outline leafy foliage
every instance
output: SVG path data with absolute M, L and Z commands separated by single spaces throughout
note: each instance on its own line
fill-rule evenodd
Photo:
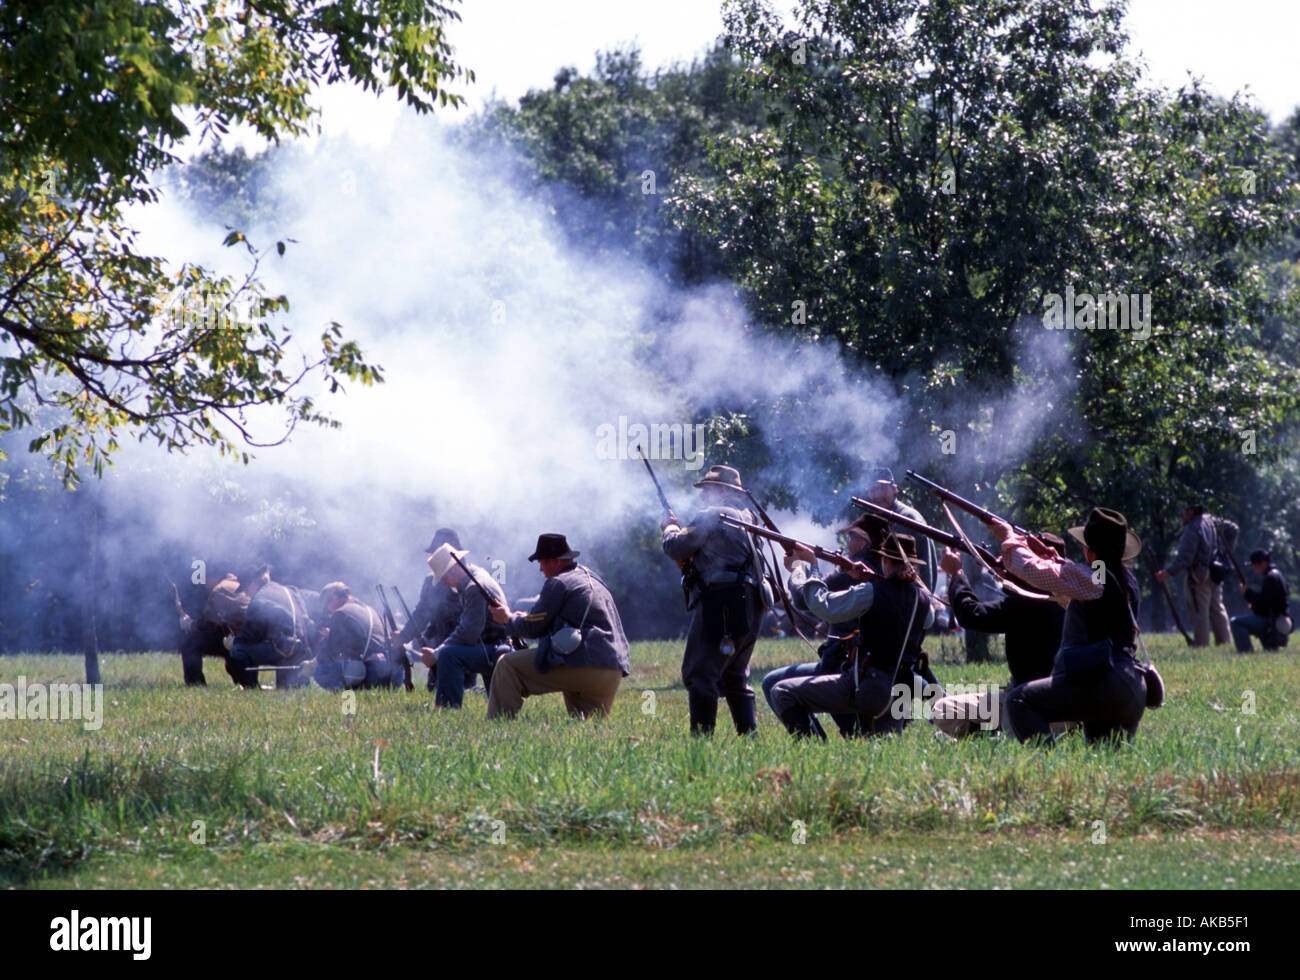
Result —
M 172 451 L 205 444 L 246 457 L 235 437 L 254 443 L 243 411 L 267 404 L 285 413 L 290 431 L 298 421 L 334 425 L 300 386 L 315 374 L 324 390 L 335 391 L 347 380 L 369 385 L 383 378 L 336 323 L 323 330 L 315 353 L 293 360 L 290 329 L 271 320 L 290 308 L 287 297 L 265 295 L 256 280 L 258 252 L 234 230 L 225 244 L 246 246 L 252 258 L 248 276 L 238 281 L 187 263 L 169 277 L 162 258 L 139 253 L 124 208 L 156 199 L 150 179 L 195 127 L 206 138 L 242 123 L 269 141 L 309 132 L 317 112 L 309 98 L 317 85 L 351 79 L 372 92 L 389 87 L 418 112 L 462 102 L 444 86 L 473 74 L 453 63 L 443 24 L 459 15 L 444 3 L 370 0 L 325 5 L 297 0 L 269 0 L 142 3 L 137 0 L 21 0 L 0 6 L 0 343 L 0 431 L 33 426 L 36 406 L 57 405 L 60 419 L 33 439 L 29 448 L 49 452 L 70 485 L 86 464 L 99 474 L 124 434 L 153 439 Z

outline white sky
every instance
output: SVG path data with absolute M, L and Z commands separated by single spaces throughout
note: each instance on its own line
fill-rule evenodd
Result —
M 531 88 L 547 87 L 559 67 L 570 64 L 585 72 L 593 68 L 595 52 L 637 40 L 645 65 L 651 68 L 689 59 L 706 50 L 721 30 L 720 0 L 484 0 L 465 0 L 457 6 L 463 19 L 448 30 L 458 61 L 477 72 L 477 84 L 459 89 L 475 107 L 494 94 L 512 101 Z M 1210 89 L 1225 96 L 1246 88 L 1277 123 L 1300 105 L 1300 58 L 1294 49 L 1300 34 L 1300 0 L 1132 0 L 1127 25 L 1135 49 L 1142 54 L 1153 80 L 1171 88 L 1186 83 L 1189 71 L 1203 78 Z M 335 88 L 322 97 L 325 131 L 334 135 L 346 131 L 364 143 L 385 143 L 397 114 L 395 101 Z M 778 9 L 791 10 L 791 0 L 778 0 Z

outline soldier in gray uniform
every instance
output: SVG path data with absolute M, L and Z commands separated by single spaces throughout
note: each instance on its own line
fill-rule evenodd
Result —
M 343 582 L 331 582 L 321 590 L 320 600 L 328 615 L 328 634 L 313 673 L 313 678 L 321 687 L 332 690 L 381 687 L 390 684 L 393 675 L 392 662 L 385 654 L 388 643 L 382 617 L 371 607 L 355 598 Z
M 892 510 L 902 516 L 918 522 L 929 523 L 920 512 L 897 498 L 898 488 L 891 469 L 881 467 L 873 470 L 872 481 L 866 492 L 866 498 L 879 506 Z M 938 564 L 933 542 L 927 537 L 923 536 L 917 543 L 919 563 L 918 572 L 927 592 L 933 593 Z
M 529 560 L 538 562 L 546 580 L 538 599 L 527 614 L 515 613 L 504 607 L 493 607 L 490 615 L 514 637 L 540 640 L 537 650 L 518 650 L 500 657 L 494 668 L 487 717 L 514 717 L 525 698 L 546 693 L 563 693 L 568 713 L 581 718 L 608 715 L 623 677 L 630 673 L 629 646 L 614 600 L 604 582 L 590 569 L 575 562 L 580 553 L 570 549 L 564 534 L 542 534 Z
M 504 628 L 490 619 L 489 610 L 495 604 L 507 608 L 505 595 L 499 583 L 483 569 L 467 562 L 459 564 L 469 552 L 454 549 L 450 543 L 444 543 L 430 556 L 428 563 L 435 577 L 455 592 L 461 606 L 456 626 L 436 649 L 425 651 L 422 658 L 426 667 L 437 670 L 435 705 L 441 708 L 459 708 L 463 703 L 466 675 L 482 674 L 490 689 L 490 678 L 496 659 L 512 648 Z
M 422 647 L 436 649 L 455 628 L 460 616 L 461 602 L 457 593 L 430 573 L 424 578 L 416 606 L 411 612 L 411 618 L 393 638 L 390 658 L 395 660 L 403 656 L 402 648 L 411 640 L 418 640 Z M 432 554 L 443 544 L 449 544 L 458 550 L 461 546 L 457 533 L 451 528 L 439 528 L 425 552 Z M 427 686 L 430 693 L 436 689 L 436 673 L 430 672 Z M 469 684 L 475 675 L 470 673 L 466 679 Z
M 1184 594 L 1192 622 L 1194 647 L 1208 646 L 1212 629 L 1216 645 L 1227 644 L 1231 637 L 1229 621 L 1223 600 L 1221 580 L 1216 582 L 1212 573 L 1212 564 L 1221 546 L 1228 549 L 1235 547 L 1239 529 L 1235 523 L 1211 516 L 1200 503 L 1186 507 L 1182 516 L 1184 526 L 1175 560 L 1165 569 L 1156 572 L 1157 579 L 1163 582 L 1169 577 L 1185 572 Z
M 716 465 L 694 486 L 701 489 L 701 508 L 687 527 L 681 527 L 671 511 L 663 523 L 663 550 L 672 560 L 690 562 L 687 579 L 692 597 L 692 614 L 682 668 L 682 678 L 688 694 L 691 733 L 710 734 L 715 727 L 719 694 L 726 697 L 737 732 L 743 735 L 756 730 L 755 694 L 748 683 L 749 663 L 760 630 L 763 607 L 759 562 L 748 533 L 719 521 L 722 514 L 754 524 L 759 519 L 747 506 L 738 470 Z

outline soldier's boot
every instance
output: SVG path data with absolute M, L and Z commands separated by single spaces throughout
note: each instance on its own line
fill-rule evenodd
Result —
M 783 713 L 778 716 L 789 732 L 797 739 L 802 739 L 815 735 L 826 741 L 825 733 L 812 715 L 801 707 L 797 705 L 791 705 L 785 709 Z
M 716 724 L 717 706 L 717 698 L 695 693 L 689 693 L 688 698 L 690 721 L 690 731 L 692 735 L 712 735 Z
M 745 735 L 755 733 L 757 729 L 756 712 L 756 702 L 754 697 L 729 696 L 727 700 L 738 735 Z

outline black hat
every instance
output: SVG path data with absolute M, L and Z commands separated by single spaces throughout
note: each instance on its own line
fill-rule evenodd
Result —
M 457 533 L 453 530 L 445 527 L 437 529 L 430 544 L 425 550 L 429 553 L 436 551 L 443 543 L 450 543 L 457 551 L 461 550 L 461 545 Z
M 917 566 L 926 566 L 926 562 L 917 557 L 916 545 L 914 537 L 910 535 L 891 532 L 881 547 L 871 549 L 871 553 L 883 557 Z
M 248 586 L 263 575 L 270 572 L 271 568 L 269 564 L 262 562 L 253 562 L 240 571 L 237 576 L 242 590 L 247 588 Z
M 1142 545 L 1140 539 L 1129 529 L 1124 515 L 1112 509 L 1096 507 L 1090 513 L 1084 526 L 1069 528 L 1069 535 L 1084 544 L 1098 555 L 1113 555 L 1122 549 L 1121 560 L 1129 561 L 1141 552 Z
M 1249 561 L 1253 564 L 1258 562 L 1271 563 L 1271 554 L 1268 550 L 1262 549 L 1254 549 L 1249 556 Z
M 536 561 L 544 559 L 576 559 L 581 553 L 571 550 L 564 535 L 555 533 L 544 533 L 539 536 L 535 552 L 529 557 L 528 561 Z
M 850 524 L 838 529 L 838 533 L 845 533 L 856 532 L 864 535 L 873 543 L 882 539 L 888 531 L 888 524 L 884 519 L 868 511 L 856 517 Z

